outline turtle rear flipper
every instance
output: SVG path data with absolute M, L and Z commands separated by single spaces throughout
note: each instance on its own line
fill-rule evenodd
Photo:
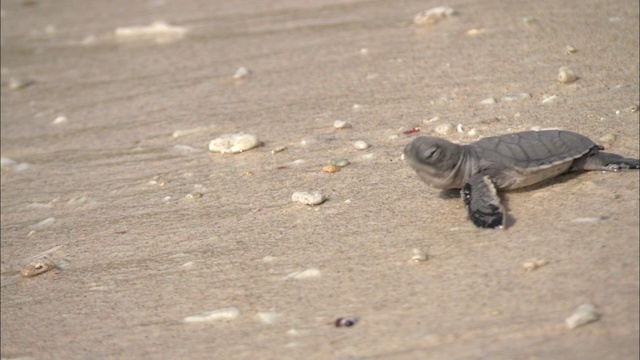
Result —
M 574 169 L 579 170 L 590 170 L 615 171 L 633 169 L 640 169 L 640 160 L 638 159 L 626 158 L 622 156 L 615 154 L 603 152 L 600 152 L 601 148 L 594 146 L 586 155 L 579 159 L 574 164 Z
M 462 187 L 461 194 L 465 204 L 468 209 L 469 218 L 476 226 L 484 228 L 490 228 L 503 227 L 505 224 L 505 212 L 494 185 L 489 176 L 480 173 L 471 177 L 469 181 Z

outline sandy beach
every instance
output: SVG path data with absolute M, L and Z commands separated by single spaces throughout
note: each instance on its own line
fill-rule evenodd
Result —
M 632 1 L 367 1 L 363 0 L 273 1 L 154 1 L 3 0 L 1 6 L 1 358 L 11 359 L 637 359 L 640 355 L 640 200 L 639 171 L 574 173 L 502 196 L 510 215 L 507 229 L 489 230 L 474 227 L 459 196 L 427 187 L 401 157 L 404 146 L 418 135 L 436 135 L 464 145 L 487 136 L 533 129 L 563 129 L 581 133 L 615 153 L 638 159 L 640 151 L 639 3 Z M 235 133 L 256 134 L 261 146 L 234 155 L 209 152 L 210 140 Z M 581 304 L 593 304 L 596 320 L 571 329 L 565 322 Z M 414 24 L 414 15 L 442 5 L 456 11 L 432 24 Z M 328 200 L 314 207 L 292 201 L 293 192 L 320 191 Z M 21 268 L 45 260 L 53 269 L 33 277 L 21 276 Z M 572 68 L 578 80 L 561 84 L 557 78 L 560 67 Z M 350 164 L 331 174 L 321 170 L 331 160 L 347 159 Z M 339 318 L 352 320 L 352 326 L 335 326 Z M 371 146 L 365 150 L 353 146 L 360 139 Z M 333 125 L 339 120 L 351 125 L 340 130 Z

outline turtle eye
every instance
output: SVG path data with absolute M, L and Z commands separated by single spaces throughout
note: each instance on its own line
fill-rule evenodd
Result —
M 436 154 L 438 150 L 438 147 L 436 146 L 431 146 L 422 152 L 422 157 L 424 160 L 428 160 L 434 157 Z

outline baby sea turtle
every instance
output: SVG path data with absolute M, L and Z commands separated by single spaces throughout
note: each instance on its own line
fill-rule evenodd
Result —
M 570 131 L 548 130 L 546 131 L 528 131 L 484 138 L 468 145 L 458 145 L 441 138 L 421 136 L 415 139 L 405 147 L 404 154 L 410 165 L 424 182 L 438 189 L 461 189 L 461 195 L 468 210 L 470 220 L 478 227 L 489 228 L 501 227 L 505 225 L 505 212 L 496 190 L 510 190 L 528 186 L 570 171 L 579 170 L 594 170 L 615 171 L 640 168 L 640 161 L 605 152 L 600 152 L 603 148 L 584 136 Z

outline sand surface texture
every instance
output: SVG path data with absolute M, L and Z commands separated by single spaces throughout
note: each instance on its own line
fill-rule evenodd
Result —
M 535 128 L 558 128 L 579 132 L 623 155 L 638 158 L 639 10 L 637 1 L 333 1 L 164 1 L 2 0 L 2 29 L 1 353 L 2 359 L 177 359 L 637 359 L 639 355 L 639 172 L 571 174 L 503 197 L 510 214 L 507 230 L 481 230 L 468 221 L 462 200 L 425 186 L 401 157 L 403 147 L 419 134 L 435 134 L 463 144 L 482 137 Z M 223 134 L 256 134 L 262 146 L 235 154 L 210 153 L 208 143 Z M 456 10 L 433 25 L 415 25 L 414 15 L 442 4 Z M 293 192 L 319 191 L 327 200 L 315 207 L 291 201 Z M 35 277 L 20 276 L 22 267 L 44 258 L 56 267 Z M 565 322 L 579 308 L 597 311 L 588 324 L 570 329 Z M 347 159 L 351 164 L 331 173 L 321 170 L 331 160 Z M 560 67 L 575 71 L 577 81 L 558 83 Z M 372 146 L 366 150 L 353 147 L 359 139 Z M 352 126 L 337 130 L 336 119 Z

